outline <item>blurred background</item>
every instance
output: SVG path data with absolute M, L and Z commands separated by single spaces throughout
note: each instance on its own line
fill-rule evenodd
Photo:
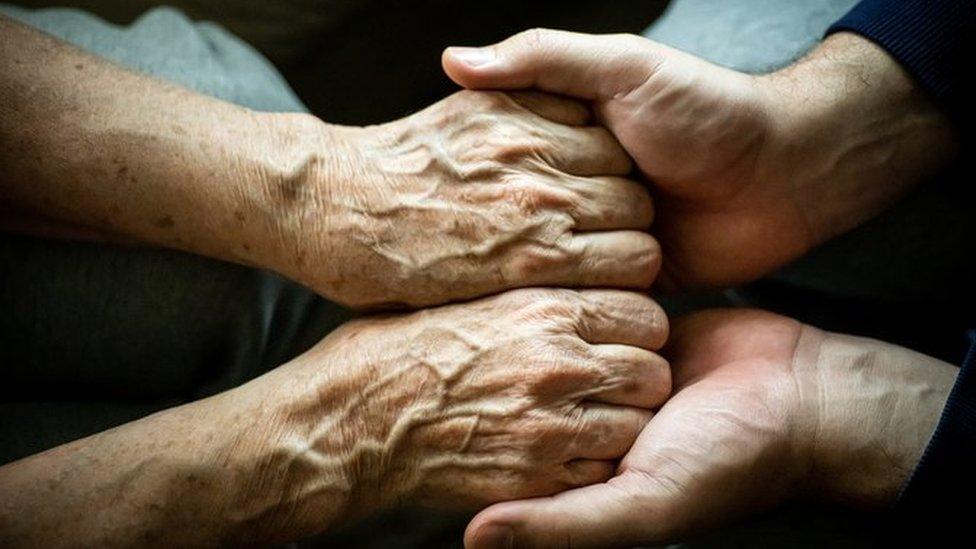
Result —
M 52 6 L 78 8 L 120 25 L 128 24 L 154 6 L 169 5 L 181 10 L 191 19 L 215 21 L 256 48 L 276 66 L 311 112 L 330 122 L 361 125 L 389 121 L 424 107 L 457 89 L 440 71 L 440 52 L 449 45 L 481 45 L 494 42 L 526 28 L 541 26 L 595 33 L 622 32 L 639 33 L 661 14 L 668 2 L 664 0 L 574 0 L 552 1 L 486 0 L 475 2 L 444 0 L 393 1 L 389 0 L 224 0 L 174 0 L 166 2 L 151 0 L 6 0 L 11 4 L 35 9 Z

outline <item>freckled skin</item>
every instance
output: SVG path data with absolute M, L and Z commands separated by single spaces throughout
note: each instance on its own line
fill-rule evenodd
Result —
M 327 180 L 322 173 L 329 165 L 325 160 L 311 159 L 300 178 L 290 178 L 282 186 L 284 234 L 304 232 L 286 274 L 350 305 L 368 307 L 386 303 L 425 305 L 521 286 L 542 285 L 645 287 L 653 280 L 659 259 L 656 244 L 648 235 L 636 231 L 649 225 L 652 211 L 644 189 L 620 177 L 631 168 L 628 160 L 600 131 L 557 124 L 529 111 L 520 99 L 501 94 L 461 92 L 407 119 L 370 129 L 338 129 L 338 141 L 352 146 L 339 165 L 340 177 Z M 584 120 L 575 105 L 550 101 L 564 116 Z
M 646 296 L 615 290 L 517 290 L 476 301 L 400 315 L 365 318 L 346 324 L 299 358 L 233 391 L 174 409 L 0 467 L 0 541 L 4 546 L 117 545 L 145 544 L 164 546 L 271 543 L 301 538 L 404 501 L 454 509 L 476 509 L 497 501 L 548 494 L 605 480 L 670 390 L 669 366 L 654 352 L 668 337 L 664 312 Z
M 0 203 L 13 214 L 0 217 L 3 228 L 48 236 L 124 241 L 168 247 L 277 271 L 338 302 L 356 306 L 426 305 L 493 296 L 404 315 L 367 318 L 348 324 L 300 358 L 232 391 L 167 411 L 0 467 L 0 546 L 237 545 L 297 539 L 404 500 L 464 510 L 507 498 L 545 494 L 605 479 L 671 385 L 667 364 L 652 351 L 664 344 L 668 322 L 648 297 L 615 290 L 504 290 L 539 285 L 645 288 L 651 284 L 660 261 L 656 241 L 644 232 L 653 217 L 650 199 L 643 186 L 626 178 L 631 162 L 606 130 L 590 126 L 588 109 L 573 101 L 537 94 L 460 93 L 403 120 L 368 128 L 333 127 L 308 115 L 256 113 L 118 68 L 0 16 Z
M 0 221 L 0 227 L 50 234 L 80 226 L 107 236 L 164 246 L 277 271 L 332 300 L 352 307 L 423 306 L 473 298 L 517 287 L 536 286 L 648 288 L 661 262 L 657 242 L 645 232 L 654 213 L 645 187 L 627 178 L 633 165 L 607 130 L 593 126 L 587 108 L 571 100 L 531 93 L 460 92 L 412 116 L 383 125 L 360 128 L 333 126 L 305 114 L 258 113 L 124 70 L 4 19 L 0 124 L 0 198 L 7 207 L 35 220 L 34 226 Z

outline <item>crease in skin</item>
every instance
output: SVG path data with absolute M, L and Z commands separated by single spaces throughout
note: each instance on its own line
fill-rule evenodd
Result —
M 338 413 L 334 415 L 332 421 L 323 422 L 310 434 L 309 439 L 314 442 L 325 437 L 340 425 L 345 423 L 377 393 L 393 385 L 411 371 L 420 368 L 429 371 L 438 384 L 435 401 L 424 405 L 415 404 L 401 413 L 383 441 L 376 442 L 374 447 L 372 441 L 362 441 L 357 445 L 378 455 L 390 455 L 415 426 L 426 422 L 439 420 L 447 391 L 447 385 L 475 365 L 477 359 L 485 350 L 485 345 L 459 329 L 435 330 L 436 334 L 431 334 L 431 328 L 420 332 L 418 339 L 444 341 L 448 338 L 461 344 L 467 351 L 467 357 L 459 361 L 456 346 L 452 346 L 453 360 L 440 363 L 425 358 L 426 354 L 422 350 L 411 349 L 406 357 L 405 364 L 372 381 L 353 398 L 348 401 Z M 457 367 L 450 369 L 444 365 L 456 363 Z M 449 336 L 444 337 L 445 330 Z
M 430 473 L 439 469 L 452 468 L 459 468 L 475 470 L 494 469 L 517 470 L 515 471 L 531 472 L 538 464 L 528 463 L 521 457 L 502 454 L 485 455 L 455 454 L 429 457 L 418 464 L 421 473 Z
M 482 417 L 482 413 L 476 413 L 473 421 L 465 434 L 465 436 L 458 450 L 457 454 L 466 454 L 470 451 L 472 443 L 481 423 Z

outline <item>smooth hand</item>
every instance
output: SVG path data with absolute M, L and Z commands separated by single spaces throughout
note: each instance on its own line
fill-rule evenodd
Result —
M 422 306 L 475 297 L 517 287 L 538 286 L 647 288 L 656 276 L 661 257 L 655 240 L 644 232 L 651 224 L 652 205 L 645 187 L 624 177 L 632 170 L 631 161 L 606 129 L 588 126 L 589 111 L 578 102 L 533 93 L 461 92 L 403 120 L 367 128 L 331 127 L 314 120 L 310 148 L 325 157 L 312 156 L 297 177 L 281 182 L 279 196 L 281 245 L 269 247 L 282 250 L 270 265 L 338 302 L 361 307 L 392 305 Z
M 676 393 L 649 423 L 610 481 L 549 497 L 499 504 L 482 511 L 467 528 L 466 546 L 477 549 L 493 547 L 623 547 L 676 540 L 795 497 L 808 496 L 876 508 L 892 502 L 920 458 L 955 380 L 956 367 L 880 341 L 827 333 L 786 318 L 760 311 L 730 310 L 702 313 L 677 321 L 666 355 L 672 362 Z
M 753 280 L 796 258 L 817 245 L 864 222 L 898 199 L 912 186 L 944 165 L 956 148 L 947 120 L 930 104 L 897 62 L 872 43 L 850 33 L 832 36 L 806 59 L 772 75 L 752 76 L 715 66 L 695 57 L 634 35 L 597 36 L 536 29 L 484 48 L 448 48 L 442 61 L 447 74 L 464 87 L 476 89 L 510 89 L 533 88 L 592 101 L 599 118 L 621 143 L 653 186 L 657 215 L 655 230 L 665 254 L 661 282 L 670 287 L 720 287 Z

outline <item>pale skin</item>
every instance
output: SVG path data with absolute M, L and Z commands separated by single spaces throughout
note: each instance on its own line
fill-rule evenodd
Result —
M 952 126 L 892 57 L 866 39 L 843 33 L 828 38 L 806 58 L 781 71 L 761 77 L 737 73 L 633 35 L 592 36 L 536 28 L 485 48 L 448 48 L 442 60 L 448 76 L 471 89 L 538 89 L 591 101 L 599 118 L 619 139 L 655 192 L 655 230 L 665 255 L 661 284 L 669 289 L 722 287 L 755 280 L 876 215 L 950 162 L 958 149 Z M 549 497 L 497 504 L 476 515 L 464 536 L 468 547 L 624 547 L 676 541 L 792 498 L 818 498 L 875 510 L 891 504 L 915 467 L 938 421 L 956 374 L 955 366 L 882 342 L 824 332 L 789 319 L 758 311 L 717 311 L 681 321 L 665 355 L 672 363 L 676 392 L 645 429 L 610 481 Z
M 164 412 L 0 467 L 0 545 L 11 546 L 219 545 L 294 540 L 403 501 L 453 508 L 478 508 L 495 501 L 541 495 L 604 480 L 670 391 L 670 370 L 655 352 L 667 337 L 665 314 L 647 296 L 618 290 L 516 289 L 525 286 L 648 288 L 661 262 L 656 241 L 646 233 L 654 212 L 645 187 L 626 178 L 633 164 L 608 131 L 591 125 L 589 111 L 577 102 L 536 93 L 462 92 L 404 120 L 367 128 L 335 127 L 307 115 L 254 112 L 122 69 L 0 16 L 0 195 L 5 229 L 42 235 L 164 246 L 277 271 L 340 303 L 365 308 L 430 305 L 496 295 L 408 314 L 363 319 L 346 325 L 301 357 L 235 390 Z

